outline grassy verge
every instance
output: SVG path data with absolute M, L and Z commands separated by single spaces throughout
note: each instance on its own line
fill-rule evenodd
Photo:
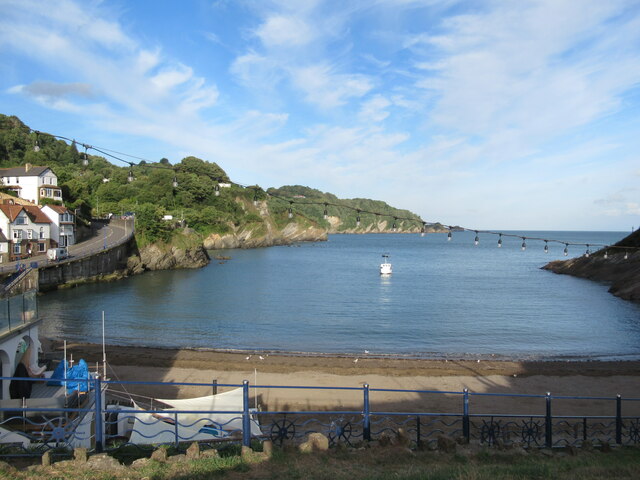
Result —
M 522 455 L 516 455 L 487 450 L 475 455 L 447 454 L 436 452 L 416 452 L 398 448 L 373 448 L 360 450 L 334 449 L 324 453 L 306 454 L 276 450 L 271 458 L 267 459 L 259 453 L 244 457 L 233 455 L 165 463 L 151 461 L 141 468 L 104 471 L 71 462 L 59 466 L 13 471 L 5 469 L 0 470 L 0 478 L 23 479 L 57 479 L 118 480 L 123 479 L 174 480 L 223 478 L 232 480 L 263 479 L 295 480 L 302 479 L 356 480 L 361 479 L 383 480 L 400 479 L 472 479 L 476 480 L 527 479 L 631 479 L 640 478 L 640 448 L 621 448 L 605 454 L 597 451 L 581 452 L 574 457 L 559 451 L 548 457 L 538 452 Z

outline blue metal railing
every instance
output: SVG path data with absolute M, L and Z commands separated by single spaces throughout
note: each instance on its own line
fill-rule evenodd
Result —
M 135 405 L 104 405 L 99 394 L 84 407 L 47 408 L 42 406 L 28 407 L 29 399 L 21 406 L 0 401 L 0 444 L 8 442 L 17 449 L 16 437 L 6 433 L 22 426 L 24 433 L 20 434 L 30 446 L 23 450 L 37 453 L 50 448 L 89 442 L 93 451 L 114 450 L 130 444 L 131 433 L 142 439 L 139 446 L 169 442 L 177 448 L 194 440 L 211 444 L 223 441 L 233 441 L 249 446 L 253 438 L 270 439 L 277 444 L 300 441 L 313 431 L 325 434 L 332 444 L 342 443 L 351 444 L 380 440 L 386 435 L 398 435 L 400 429 L 415 448 L 435 441 L 442 435 L 466 442 L 474 442 L 489 446 L 504 444 L 518 444 L 526 448 L 580 445 L 588 440 L 593 444 L 640 445 L 640 398 L 624 398 L 620 396 L 554 396 L 549 394 L 486 393 L 482 392 L 392 389 L 377 389 L 365 384 L 361 387 L 335 387 L 268 385 L 252 385 L 246 380 L 241 384 L 215 384 L 219 387 L 242 389 L 241 401 L 234 410 L 167 409 L 151 406 L 145 409 Z M 262 410 L 251 409 L 252 397 L 254 402 L 259 389 L 263 393 L 268 390 L 361 392 L 361 403 L 355 408 L 328 410 L 322 409 L 292 410 L 288 409 Z M 377 407 L 370 397 L 374 393 L 442 396 L 451 400 L 452 411 L 398 410 Z M 126 397 L 127 387 L 177 388 L 182 387 L 212 388 L 211 383 L 172 382 L 107 381 L 97 378 L 79 381 L 90 383 L 93 392 L 101 392 L 106 386 L 107 398 Z M 499 398 L 508 402 L 504 412 L 470 412 L 476 398 Z M 592 408 L 589 414 L 554 414 L 552 406 L 561 407 L 565 401 L 580 401 Z M 86 418 L 88 413 L 96 420 L 90 434 L 75 435 L 79 418 Z M 522 399 L 539 399 L 542 412 L 522 411 Z M 48 381 L 41 379 L 19 379 L 0 377 L 1 381 L 24 380 L 34 382 Z M 224 420 L 210 420 L 213 414 L 226 416 Z M 7 455 L 5 448 L 0 445 L 0 455 Z M 199 418 L 185 417 L 189 414 L 196 414 Z M 393 406 L 395 400 L 384 400 Z

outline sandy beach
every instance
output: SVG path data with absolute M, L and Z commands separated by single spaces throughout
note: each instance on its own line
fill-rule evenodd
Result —
M 157 398 L 177 398 L 212 394 L 212 381 L 217 381 L 219 393 L 247 380 L 258 388 L 252 390 L 252 400 L 263 410 L 360 410 L 362 406 L 362 385 L 370 384 L 372 408 L 377 411 L 403 411 L 460 412 L 462 407 L 462 396 L 457 393 L 438 394 L 429 392 L 460 392 L 467 387 L 472 394 L 512 394 L 567 396 L 614 397 L 619 394 L 625 399 L 633 398 L 640 399 L 640 361 L 594 361 L 576 362 L 400 359 L 345 356 L 310 355 L 304 356 L 242 352 L 228 352 L 107 346 L 108 376 L 111 380 L 139 382 L 179 382 L 205 385 L 114 385 L 112 390 L 125 390 L 131 394 Z M 471 412 L 544 414 L 545 398 L 471 395 Z M 612 400 L 554 399 L 554 415 L 615 415 L 615 404 Z M 67 343 L 67 353 L 77 360 L 83 358 L 93 367 L 102 360 L 102 345 Z M 53 357 L 62 355 L 62 342 L 42 342 L 46 353 Z M 640 415 L 640 401 L 628 401 L 623 403 L 624 415 Z M 319 389 L 292 389 L 270 388 L 265 386 L 295 386 L 324 387 Z M 375 389 L 420 390 L 428 393 L 376 391 Z

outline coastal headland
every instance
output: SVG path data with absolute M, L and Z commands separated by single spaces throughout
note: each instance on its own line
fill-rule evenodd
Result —
M 364 355 L 354 356 L 304 355 L 134 347 L 107 345 L 108 378 L 119 381 L 194 383 L 204 385 L 125 385 L 128 393 L 157 398 L 186 397 L 211 394 L 214 379 L 219 384 L 241 384 L 244 379 L 259 387 L 256 391 L 261 410 L 285 408 L 332 410 L 342 408 L 361 408 L 363 384 L 369 384 L 372 389 L 417 390 L 439 392 L 460 392 L 465 388 L 476 394 L 536 395 L 531 398 L 483 396 L 471 397 L 474 411 L 544 412 L 544 398 L 538 397 L 550 392 L 556 396 L 614 397 L 619 394 L 624 398 L 640 398 L 640 361 L 554 361 L 474 360 L 382 358 Z M 376 408 L 403 411 L 407 409 L 441 412 L 460 410 L 462 400 L 459 394 L 418 394 L 410 392 L 373 392 L 372 399 Z M 616 408 L 613 401 L 566 400 L 557 400 L 554 408 L 567 414 L 613 414 Z M 67 351 L 76 359 L 83 358 L 93 365 L 102 360 L 102 345 L 68 342 Z M 270 389 L 263 386 L 356 387 L 356 391 Z M 44 342 L 46 350 L 54 355 L 62 353 L 62 341 Z M 630 402 L 625 414 L 640 414 L 640 402 Z

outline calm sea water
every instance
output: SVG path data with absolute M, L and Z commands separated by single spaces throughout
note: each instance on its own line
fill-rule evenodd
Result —
M 397 234 L 331 235 L 329 241 L 263 249 L 223 251 L 231 260 L 221 263 L 215 260 L 205 269 L 155 272 L 113 283 L 95 284 L 46 294 L 40 298 L 40 314 L 46 319 L 41 332 L 47 337 L 100 343 L 102 310 L 106 317 L 106 339 L 109 344 L 197 348 L 265 350 L 296 352 L 361 353 L 438 357 L 497 356 L 523 358 L 640 358 L 640 306 L 611 296 L 605 286 L 591 281 L 550 273 L 539 268 L 549 261 L 561 258 L 564 245 L 550 244 L 549 254 L 543 252 L 543 242 L 528 241 L 527 251 L 520 250 L 521 239 L 503 238 L 503 248 L 497 248 L 495 236 L 481 234 L 480 245 L 474 246 L 474 233 L 456 231 L 450 243 L 443 234 L 415 235 Z M 626 235 L 620 232 L 519 232 L 524 235 L 575 242 L 611 244 Z M 388 253 L 395 273 L 389 278 L 379 276 L 382 253 Z M 570 247 L 570 256 L 583 254 L 584 247 Z

